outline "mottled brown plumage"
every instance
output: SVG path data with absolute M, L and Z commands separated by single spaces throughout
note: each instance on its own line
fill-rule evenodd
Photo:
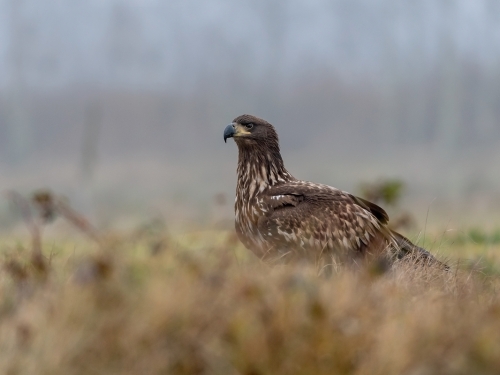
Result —
M 243 115 L 236 118 L 224 131 L 224 140 L 233 137 L 239 150 L 235 207 L 235 225 L 238 236 L 245 246 L 261 259 L 273 261 L 279 260 L 306 259 L 316 261 L 320 259 L 333 259 L 338 262 L 381 256 L 391 259 L 401 258 L 409 254 L 428 260 L 434 260 L 433 256 L 425 250 L 412 244 L 409 240 L 388 228 L 388 216 L 382 208 L 363 199 L 329 186 L 295 179 L 285 168 L 280 152 L 278 136 L 273 126 L 265 120 L 249 115 Z

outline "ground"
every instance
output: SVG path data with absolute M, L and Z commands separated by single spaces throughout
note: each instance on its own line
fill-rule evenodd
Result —
M 44 239 L 42 248 L 44 262 L 34 261 L 30 239 L 5 236 L 1 242 L 3 271 L 0 278 L 0 373 L 9 374 L 272 374 L 497 374 L 500 367 L 500 299 L 499 294 L 500 244 L 494 234 L 465 229 L 462 236 L 428 233 L 425 244 L 454 266 L 449 273 L 404 265 L 386 271 L 373 265 L 359 270 L 337 269 L 331 277 L 318 277 L 316 267 L 303 265 L 270 268 L 261 263 L 239 244 L 232 231 L 204 230 L 170 234 L 144 229 L 128 233 L 105 236 L 99 244 L 79 234 L 61 239 Z

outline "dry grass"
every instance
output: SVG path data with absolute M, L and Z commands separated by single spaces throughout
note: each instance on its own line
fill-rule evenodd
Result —
M 370 268 L 359 270 L 341 270 L 328 278 L 318 277 L 315 267 L 300 265 L 271 269 L 255 260 L 229 234 L 208 232 L 181 239 L 159 241 L 146 234 L 104 240 L 100 245 L 84 244 L 44 245 L 44 254 L 52 256 L 46 268 L 40 268 L 23 246 L 4 241 L 0 284 L 0 374 L 242 374 L 497 374 L 500 367 L 500 302 L 498 277 L 464 270 L 447 273 L 404 265 L 382 274 Z

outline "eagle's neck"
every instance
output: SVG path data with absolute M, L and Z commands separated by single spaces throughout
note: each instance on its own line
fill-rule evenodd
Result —
M 238 175 L 237 198 L 247 201 L 254 197 L 259 193 L 261 193 L 271 186 L 293 180 L 295 178 L 285 169 L 283 160 L 278 150 L 266 149 L 258 149 L 242 146 L 239 149 L 239 156 L 237 172 Z

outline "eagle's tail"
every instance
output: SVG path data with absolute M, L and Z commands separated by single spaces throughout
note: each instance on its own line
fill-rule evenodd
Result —
M 436 266 L 447 271 L 451 268 L 444 263 L 436 259 L 430 252 L 425 249 L 415 245 L 408 239 L 402 235 L 392 230 L 391 229 L 391 234 L 393 238 L 397 244 L 397 250 L 395 254 L 394 254 L 397 259 L 407 259 L 409 258 L 414 260 L 418 263 L 422 263 L 426 265 Z

